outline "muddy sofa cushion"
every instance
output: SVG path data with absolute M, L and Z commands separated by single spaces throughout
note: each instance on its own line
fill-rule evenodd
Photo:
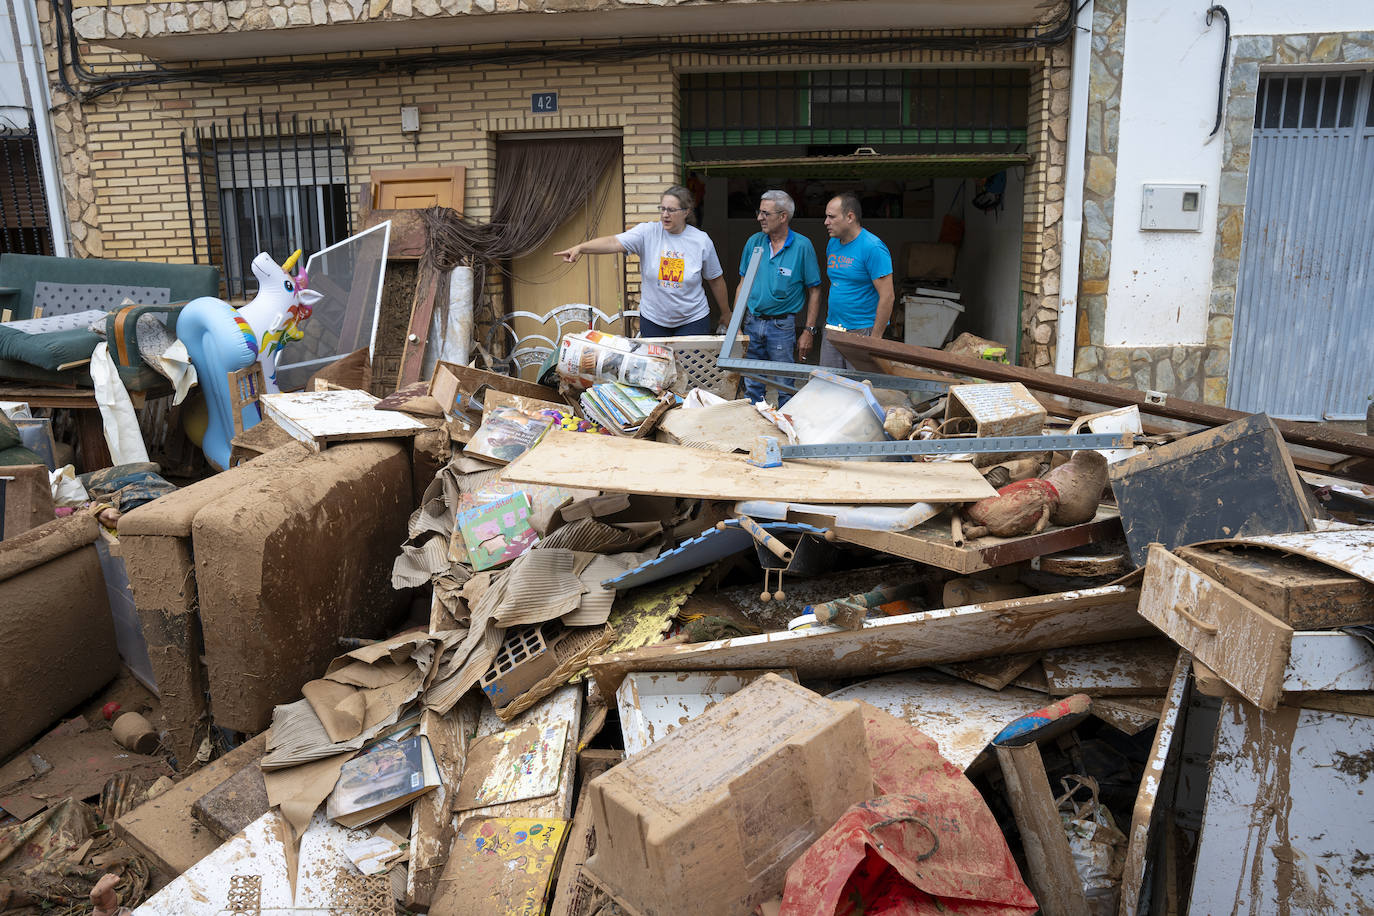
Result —
M 192 539 L 211 704 L 217 725 L 254 734 L 269 725 L 273 705 L 298 700 L 302 684 L 320 675 L 339 650 L 338 636 L 380 637 L 403 616 L 408 595 L 390 588 L 391 565 L 403 540 L 412 506 L 410 454 L 394 440 L 340 444 L 281 468 L 206 505 L 194 518 Z

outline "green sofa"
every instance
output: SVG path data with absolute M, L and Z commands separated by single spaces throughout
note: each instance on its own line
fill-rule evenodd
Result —
M 45 318 L 71 312 L 94 310 L 104 312 L 107 338 L 122 381 L 130 391 L 145 391 L 162 386 L 166 381 L 140 358 L 134 331 L 139 316 L 156 313 L 173 333 L 181 304 L 200 296 L 219 296 L 220 272 L 212 266 L 94 259 L 63 258 L 6 253 L 0 256 L 0 309 L 10 310 L 13 322 L 31 319 L 35 306 L 42 306 Z M 0 380 L 28 385 L 92 386 L 87 366 L 61 367 L 88 359 L 101 337 L 83 326 L 27 335 L 0 323 Z M 125 299 L 141 304 L 121 309 Z

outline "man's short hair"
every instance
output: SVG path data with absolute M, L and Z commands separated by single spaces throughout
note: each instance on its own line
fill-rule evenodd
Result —
M 795 204 L 791 196 L 785 192 L 780 190 L 768 190 L 761 195 L 761 200 L 775 203 L 787 216 L 790 220 L 793 216 L 795 212 Z
M 857 195 L 851 192 L 845 192 L 835 196 L 839 203 L 842 214 L 852 214 L 857 222 L 862 222 L 862 210 L 860 201 Z

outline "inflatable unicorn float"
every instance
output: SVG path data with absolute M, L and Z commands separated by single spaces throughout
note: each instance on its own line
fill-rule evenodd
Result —
M 277 393 L 276 367 L 278 355 L 285 345 L 304 336 L 299 324 L 308 318 L 323 294 L 308 288 L 308 277 L 303 267 L 293 276 L 291 272 L 303 253 L 299 249 L 280 266 L 265 252 L 258 254 L 250 265 L 259 285 L 258 294 L 238 310 L 216 297 L 201 297 L 188 302 L 176 320 L 176 336 L 185 345 L 206 399 L 208 418 L 201 448 L 210 462 L 221 470 L 228 466 L 234 426 L 232 399 L 227 375 L 261 361 L 266 393 Z M 261 416 L 245 414 L 242 420 L 244 430 L 258 423 Z

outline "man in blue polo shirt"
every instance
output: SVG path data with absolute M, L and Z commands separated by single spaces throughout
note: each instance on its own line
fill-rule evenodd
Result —
M 783 191 L 771 190 L 763 194 L 756 214 L 762 230 L 749 238 L 741 255 L 740 276 L 744 277 L 755 248 L 764 248 L 764 253 L 749 294 L 744 331 L 750 338 L 745 358 L 794 363 L 794 342 L 804 361 L 818 334 L 820 275 L 816 253 L 810 241 L 789 228 L 795 209 L 794 200 Z M 751 402 L 765 400 L 765 380 L 745 378 L 744 391 Z M 798 341 L 795 315 L 805 306 L 807 310 L 805 326 Z M 778 386 L 780 407 L 790 397 Z M 775 385 L 781 380 L 771 379 Z
M 827 244 L 827 273 L 830 283 L 826 324 L 827 333 L 820 349 L 820 363 L 823 367 L 849 369 L 853 368 L 830 342 L 828 331 L 834 330 L 867 333 L 876 338 L 883 337 L 894 303 L 893 268 L 889 250 L 875 235 L 861 227 L 861 209 L 857 196 L 845 193 L 832 199 L 826 206 L 825 225 L 830 238 Z

